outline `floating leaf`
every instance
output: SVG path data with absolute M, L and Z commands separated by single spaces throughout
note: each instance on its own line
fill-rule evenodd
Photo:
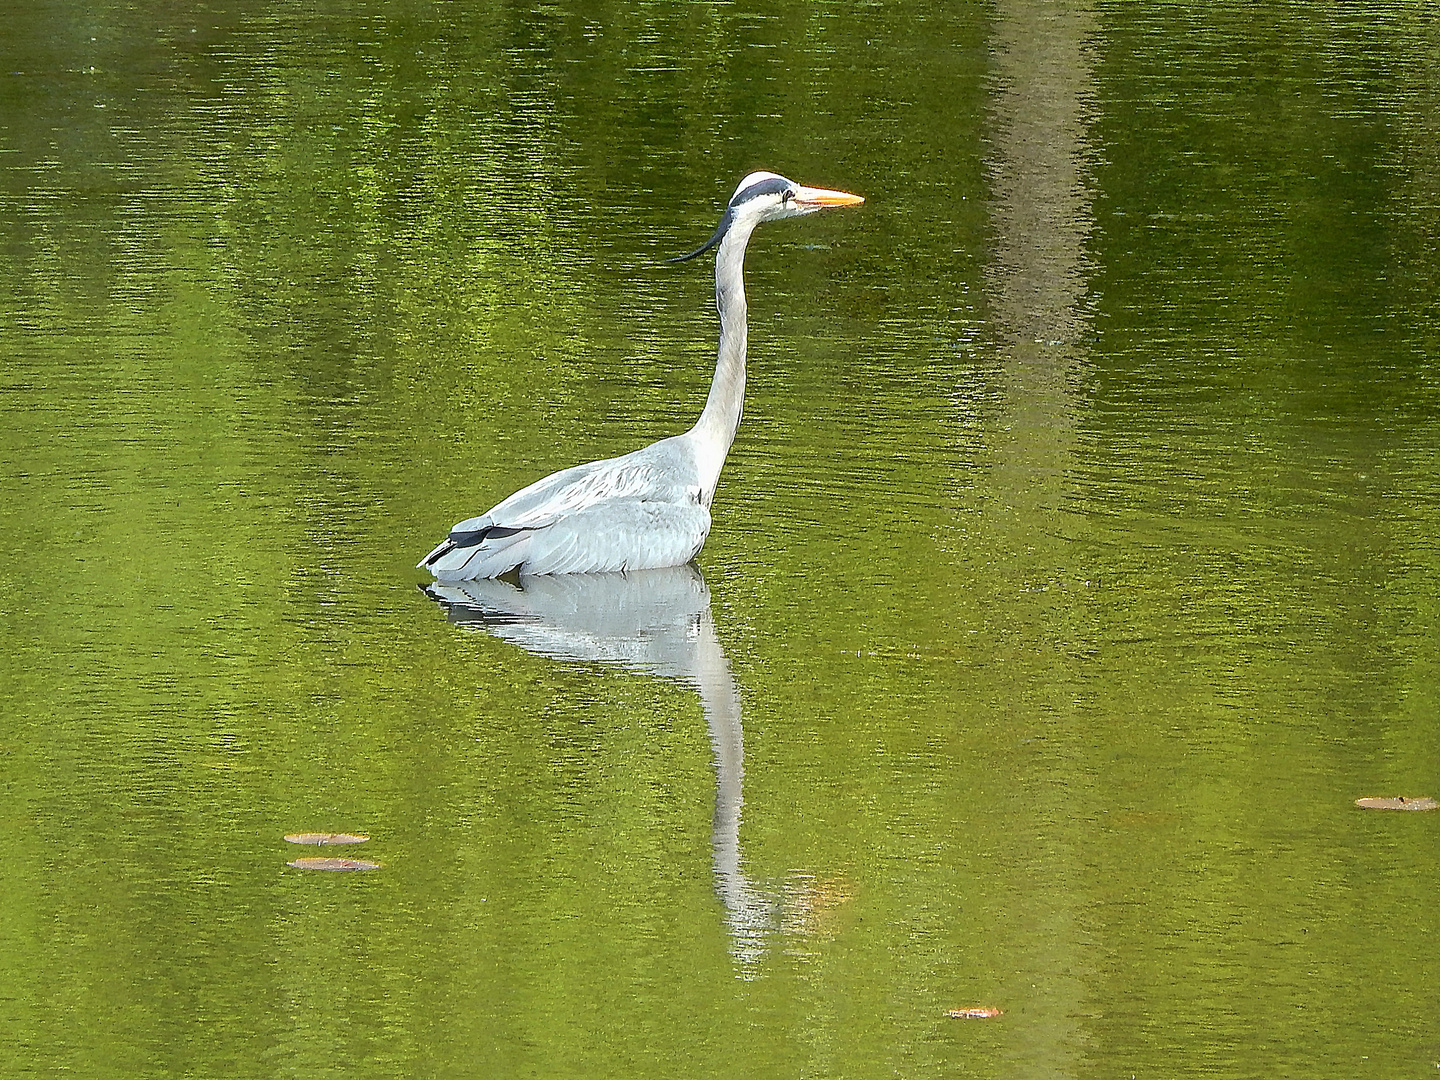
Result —
M 1360 808 L 1420 811 L 1435 810 L 1440 804 L 1435 799 L 1428 797 L 1368 797 L 1357 799 L 1355 804 Z
M 372 870 L 381 868 L 381 864 L 364 860 L 329 857 L 304 857 L 286 863 L 293 868 L 333 871 L 349 871 Z
M 283 838 L 292 844 L 311 845 L 337 845 L 362 843 L 368 841 L 369 837 L 365 835 L 338 833 L 299 833 L 288 834 Z
M 971 1007 L 967 1008 L 948 1010 L 945 1015 L 949 1018 L 962 1019 L 989 1019 L 1003 1015 L 1003 1010 L 993 1007 Z

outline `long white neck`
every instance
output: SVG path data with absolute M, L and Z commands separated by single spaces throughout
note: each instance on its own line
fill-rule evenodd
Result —
M 704 410 L 689 434 L 696 441 L 705 503 L 710 504 L 726 456 L 735 436 L 743 411 L 747 341 L 747 310 L 743 276 L 744 252 L 757 221 L 741 218 L 732 224 L 719 246 L 716 257 L 716 303 L 720 318 L 720 335 L 716 370 Z

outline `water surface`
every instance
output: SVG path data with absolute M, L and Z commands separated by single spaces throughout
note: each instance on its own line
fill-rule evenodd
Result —
M 1361 812 L 1357 796 L 1438 793 L 1440 657 L 1440 186 L 1437 19 L 1413 5 L 988 5 L 731 4 L 334 6 L 37 7 L 10 13 L 0 55 L 0 612 L 1 1072 L 106 1076 L 1387 1076 L 1428 1074 L 1437 1062 L 1436 815 Z M 863 209 L 766 227 L 750 248 L 750 396 L 697 571 L 643 602 L 586 590 L 427 599 L 413 565 L 448 527 L 545 472 L 685 429 L 704 401 L 716 334 L 707 266 L 662 264 L 707 237 L 737 179 L 756 167 L 866 195 Z M 364 832 L 371 874 L 303 873 L 284 834 Z M 994 1021 L 946 1020 L 946 1009 L 1001 1007 Z

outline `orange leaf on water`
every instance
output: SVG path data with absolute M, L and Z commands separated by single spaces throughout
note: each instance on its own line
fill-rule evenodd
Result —
M 1367 797 L 1358 799 L 1354 802 L 1358 807 L 1369 809 L 1383 809 L 1417 811 L 1435 810 L 1440 804 L 1435 799 L 1428 797 Z
M 381 864 L 364 860 L 328 857 L 305 857 L 288 862 L 287 865 L 295 868 L 316 870 L 335 871 L 348 871 L 371 870 L 381 868 Z
M 1003 1015 L 1003 1010 L 993 1007 L 971 1007 L 967 1008 L 948 1010 L 945 1015 L 949 1018 L 964 1019 L 989 1019 Z
M 329 845 L 356 844 L 368 841 L 370 837 L 363 835 L 340 833 L 299 833 L 288 834 L 283 838 L 292 844 L 311 845 Z

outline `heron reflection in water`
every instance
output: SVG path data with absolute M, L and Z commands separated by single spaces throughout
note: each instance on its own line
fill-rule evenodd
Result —
M 550 475 L 513 494 L 482 515 L 462 521 L 418 564 L 443 581 L 496 578 L 514 572 L 526 575 L 605 572 L 680 566 L 695 558 L 712 527 L 710 509 L 720 473 L 742 415 L 748 330 L 742 265 L 748 240 L 759 223 L 810 214 L 825 208 L 859 205 L 864 199 L 848 193 L 799 185 L 773 173 L 755 172 L 742 179 L 711 238 L 694 252 L 670 261 L 686 261 L 716 246 L 716 301 L 721 323 L 716 371 L 701 417 L 690 430 L 625 455 L 575 466 Z
M 743 800 L 743 736 L 740 697 L 712 620 L 708 586 L 694 565 L 618 574 L 530 576 L 523 579 L 523 588 L 495 579 L 434 583 L 421 589 L 445 607 L 451 623 L 483 629 L 534 654 L 570 661 L 597 662 L 673 680 L 698 691 L 715 757 L 717 792 L 712 831 L 712 857 L 716 891 L 725 907 L 733 954 L 745 969 L 762 955 L 766 932 L 774 927 L 776 904 L 749 882 L 744 873 L 739 833 Z

